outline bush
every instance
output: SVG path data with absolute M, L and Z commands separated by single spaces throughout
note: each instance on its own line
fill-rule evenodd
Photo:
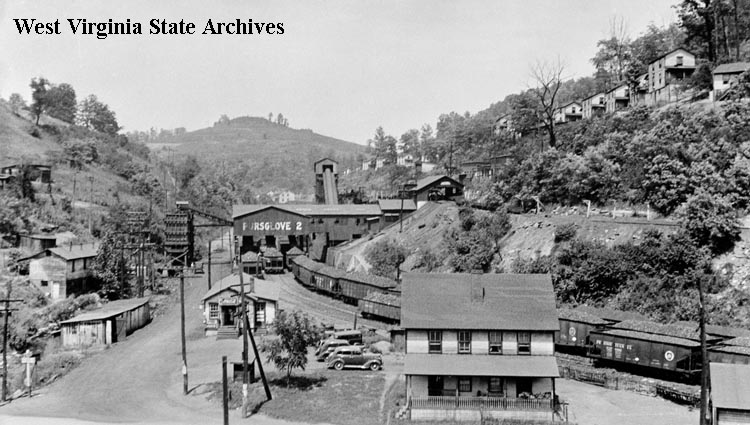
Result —
M 577 231 L 577 225 L 574 223 L 567 223 L 565 224 L 561 224 L 556 226 L 554 236 L 554 242 L 557 243 L 569 241 L 575 238 Z

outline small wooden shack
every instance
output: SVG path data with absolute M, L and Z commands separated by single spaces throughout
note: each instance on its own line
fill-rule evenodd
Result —
M 71 319 L 61 322 L 62 345 L 66 347 L 85 347 L 101 345 L 108 345 L 125 340 L 126 336 L 149 323 L 151 318 L 148 297 L 141 298 L 113 301 L 106 304 L 99 309 L 83 313 Z
M 53 300 L 65 299 L 69 296 L 76 296 L 98 290 L 98 283 L 93 274 L 92 267 L 100 245 L 92 242 L 91 244 L 70 244 L 66 246 L 47 248 L 42 251 L 23 259 L 29 259 L 29 277 L 31 282 L 37 286 L 48 296 Z

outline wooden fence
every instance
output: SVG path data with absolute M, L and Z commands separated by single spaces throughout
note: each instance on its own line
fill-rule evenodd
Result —
M 687 405 L 696 406 L 700 406 L 700 395 L 697 393 L 676 389 L 660 383 L 645 381 L 641 378 L 634 376 L 628 376 L 610 375 L 604 372 L 599 372 L 580 367 L 570 365 L 559 367 L 560 375 L 563 378 L 571 379 L 605 387 L 610 389 L 630 391 L 652 396 L 658 396 L 676 403 Z
M 529 399 L 515 398 L 493 397 L 479 397 L 430 396 L 426 397 L 410 398 L 410 407 L 413 409 L 439 409 L 443 410 L 447 409 L 474 410 L 498 410 L 537 411 L 552 411 L 553 407 L 553 400 L 549 399 Z

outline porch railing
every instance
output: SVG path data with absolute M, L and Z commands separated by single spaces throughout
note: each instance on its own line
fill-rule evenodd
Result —
M 438 396 L 429 396 L 427 397 L 411 397 L 409 406 L 413 409 L 450 409 L 473 410 L 507 410 L 530 411 L 553 411 L 553 399 L 531 399 L 515 398 L 493 397 L 472 397 Z

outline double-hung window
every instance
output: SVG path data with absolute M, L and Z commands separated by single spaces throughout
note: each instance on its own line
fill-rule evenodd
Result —
M 489 344 L 489 354 L 502 354 L 502 332 L 498 331 L 490 331 L 488 336 Z
M 471 378 L 469 377 L 460 377 L 459 380 L 458 384 L 458 388 L 459 392 L 471 392 L 472 390 L 472 385 Z
M 488 388 L 488 392 L 493 395 L 503 394 L 503 379 L 500 377 L 490 377 L 489 379 Z
M 219 307 L 218 303 L 209 303 L 209 319 L 217 319 L 219 316 Z
M 442 353 L 442 331 L 428 331 L 428 353 Z
M 458 331 L 458 354 L 471 354 L 471 331 Z
M 518 355 L 527 355 L 531 354 L 531 334 L 528 332 L 518 332 Z

